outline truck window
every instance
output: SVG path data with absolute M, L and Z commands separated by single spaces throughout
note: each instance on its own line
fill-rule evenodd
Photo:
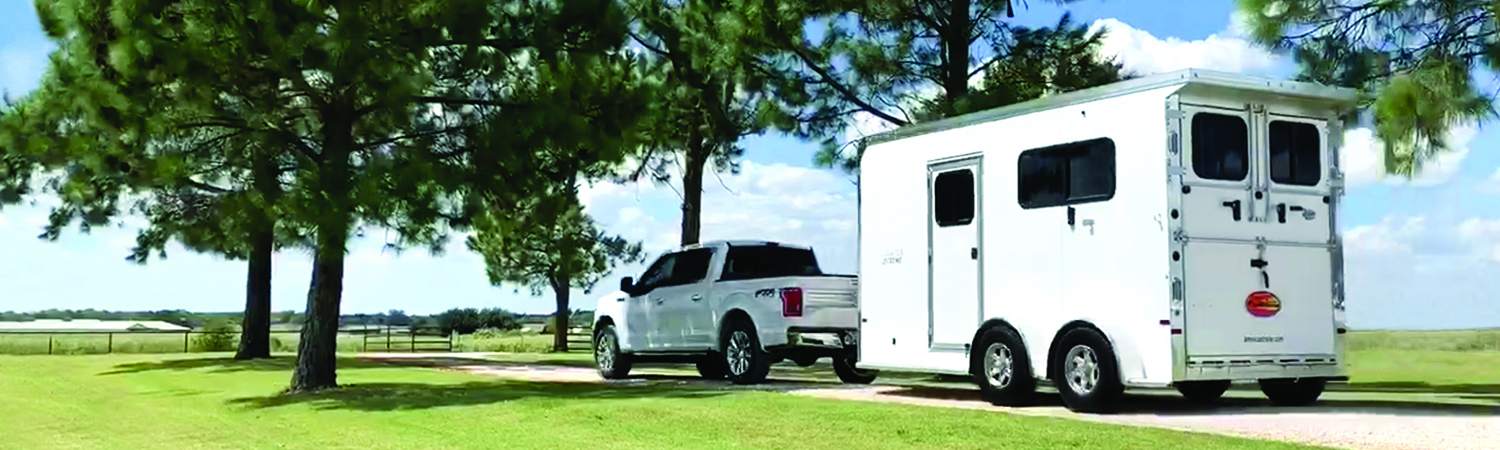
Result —
M 816 276 L 822 274 L 812 251 L 801 249 L 770 246 L 731 246 L 728 252 L 721 279 L 726 280 L 737 280 L 791 276 Z
M 1236 181 L 1244 180 L 1248 173 L 1248 130 L 1244 120 L 1237 116 L 1208 113 L 1197 113 L 1192 118 L 1192 163 L 1194 172 L 1200 178 L 1213 180 Z
M 1111 139 L 1100 138 L 1023 151 L 1018 160 L 1018 202 L 1023 208 L 1028 209 L 1103 201 L 1113 197 L 1116 185 L 1115 145 Z
M 975 206 L 975 192 L 974 173 L 968 169 L 961 169 L 941 173 L 935 178 L 933 193 L 935 220 L 940 227 L 954 226 L 967 224 L 973 221 Z
M 1269 127 L 1271 177 L 1274 182 L 1281 184 L 1311 186 L 1318 184 L 1321 176 L 1321 141 L 1319 131 L 1315 125 L 1300 122 L 1272 121 Z
M 712 249 L 700 248 L 665 255 L 652 264 L 642 275 L 636 286 L 652 288 L 688 284 L 700 281 L 706 277 L 712 254 Z

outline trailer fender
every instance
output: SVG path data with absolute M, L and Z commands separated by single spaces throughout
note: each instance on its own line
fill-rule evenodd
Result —
M 1087 328 L 1099 333 L 1103 336 L 1112 348 L 1120 381 L 1128 384 L 1128 380 L 1144 378 L 1144 367 L 1138 352 L 1133 350 L 1136 343 L 1129 337 L 1129 333 L 1122 331 L 1119 326 L 1106 322 L 1095 322 L 1085 319 L 1072 321 L 1061 327 L 1053 337 L 1050 344 L 1044 372 L 1048 380 L 1055 379 L 1059 365 L 1057 361 L 1064 356 L 1066 349 L 1061 348 L 1061 339 L 1067 332 L 1080 328 Z
M 1025 351 L 1027 355 L 1028 365 L 1031 369 L 1032 374 L 1026 374 L 1033 377 L 1037 371 L 1036 360 L 1036 355 L 1030 351 L 1030 344 L 1026 334 L 1003 319 L 997 318 L 992 318 L 981 325 L 976 332 L 971 340 L 969 355 L 970 361 L 970 369 L 971 375 L 976 368 L 976 364 L 979 364 L 975 357 L 981 354 L 984 350 L 980 348 L 980 340 L 985 333 L 989 330 L 997 328 L 1002 328 L 1007 329 L 1020 338 L 1022 347 L 1020 350 Z

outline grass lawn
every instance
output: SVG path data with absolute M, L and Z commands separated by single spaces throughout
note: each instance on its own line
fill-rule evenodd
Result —
M 0 356 L 0 394 L 8 409 L 0 429 L 7 448 L 42 449 L 124 449 L 147 448 L 200 449 L 404 449 L 495 448 L 682 449 L 762 448 L 815 449 L 925 448 L 1133 449 L 1309 448 L 1290 444 L 977 411 L 814 399 L 773 393 L 530 382 L 343 360 L 339 380 L 348 387 L 328 394 L 289 396 L 277 394 L 289 382 L 291 357 L 252 363 L 231 361 L 225 354 L 167 355 Z

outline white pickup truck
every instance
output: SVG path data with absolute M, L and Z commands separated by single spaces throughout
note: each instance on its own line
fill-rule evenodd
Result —
M 695 363 L 702 377 L 713 379 L 727 378 L 740 385 L 764 381 L 772 364 L 788 360 L 806 368 L 822 357 L 832 357 L 836 374 L 846 383 L 871 383 L 877 373 L 854 367 L 859 317 L 856 276 L 823 274 L 811 248 L 763 241 L 718 241 L 691 245 L 665 253 L 648 267 L 638 281 L 624 276 L 619 290 L 598 300 L 592 345 L 599 374 L 608 379 L 624 378 L 637 363 Z

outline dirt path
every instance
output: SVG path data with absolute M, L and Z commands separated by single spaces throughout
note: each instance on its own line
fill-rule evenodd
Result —
M 996 407 L 980 400 L 977 390 L 960 382 L 941 385 L 876 384 L 861 386 L 814 381 L 791 380 L 773 375 L 771 382 L 752 386 L 740 386 L 683 375 L 682 370 L 642 368 L 630 380 L 605 381 L 591 368 L 560 365 L 515 363 L 487 360 L 480 354 L 411 355 L 407 354 L 370 354 L 361 357 L 389 362 L 526 380 L 634 384 L 673 384 L 716 389 L 770 390 L 821 398 L 977 409 L 1040 416 L 1047 416 L 1279 440 L 1359 450 L 1472 450 L 1500 448 L 1500 406 L 1500 394 L 1485 399 L 1491 406 L 1454 405 L 1416 394 L 1408 396 L 1386 394 L 1375 398 L 1357 393 L 1330 391 L 1317 406 L 1304 408 L 1280 408 L 1269 406 L 1257 391 L 1234 389 L 1218 407 L 1201 407 L 1188 404 L 1172 392 L 1132 392 L 1120 413 L 1108 415 L 1080 414 L 1064 409 L 1055 394 L 1044 394 L 1038 406 L 1019 408 Z

